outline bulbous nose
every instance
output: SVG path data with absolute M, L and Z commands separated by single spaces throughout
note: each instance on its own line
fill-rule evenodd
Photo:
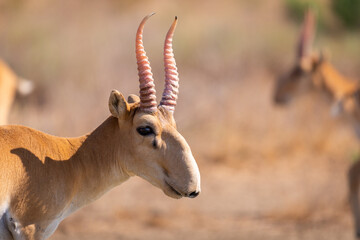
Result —
M 197 197 L 200 193 L 200 191 L 193 191 L 195 192 L 191 192 L 190 195 L 189 193 L 187 197 L 192 198 L 193 198 Z

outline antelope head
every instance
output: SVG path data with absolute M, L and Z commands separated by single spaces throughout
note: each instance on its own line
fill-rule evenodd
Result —
M 274 98 L 274 102 L 278 104 L 284 104 L 288 102 L 298 88 L 302 81 L 305 77 L 309 77 L 316 86 L 321 84 L 317 81 L 320 79 L 316 76 L 319 65 L 325 60 L 322 54 L 312 51 L 312 46 L 314 37 L 315 29 L 315 20 L 313 12 L 310 10 L 308 10 L 305 17 L 301 33 L 299 38 L 297 47 L 295 63 L 291 69 L 286 73 L 279 77 L 276 83 L 275 90 Z
M 165 80 L 165 88 L 159 106 L 156 101 L 155 88 L 153 76 L 148 58 L 144 49 L 142 38 L 144 25 L 148 18 L 154 14 L 150 14 L 143 19 L 137 31 L 136 38 L 136 54 L 140 87 L 140 97 L 131 94 L 126 101 L 123 95 L 115 90 L 112 91 L 109 99 L 109 108 L 112 115 L 117 118 L 121 137 L 125 143 L 126 149 L 121 150 L 126 152 L 128 157 L 124 161 L 124 169 L 130 175 L 137 175 L 159 188 L 167 195 L 174 198 L 188 197 L 193 198 L 197 196 L 200 192 L 200 175 L 198 167 L 188 144 L 184 138 L 177 130 L 173 114 L 175 109 L 176 102 L 178 94 L 179 81 L 177 69 L 172 48 L 172 39 L 177 21 L 177 17 L 171 26 L 166 36 L 164 48 Z

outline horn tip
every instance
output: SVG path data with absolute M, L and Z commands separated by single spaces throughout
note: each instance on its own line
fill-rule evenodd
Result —
M 177 18 L 179 17 L 175 16 L 175 20 L 179 19 Z
M 144 20 L 146 20 L 155 14 L 155 12 L 153 12 L 151 13 L 146 16 L 145 16 Z

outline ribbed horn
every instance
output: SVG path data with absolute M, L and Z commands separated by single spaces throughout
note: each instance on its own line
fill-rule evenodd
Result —
M 179 79 L 175 60 L 172 47 L 172 40 L 174 32 L 176 27 L 177 21 L 177 17 L 176 17 L 168 32 L 166 36 L 164 47 L 164 55 L 165 77 L 165 86 L 164 90 L 160 104 L 161 105 L 171 112 L 174 112 L 176 104 L 176 101 L 178 97 Z
M 153 76 L 148 58 L 144 49 L 142 38 L 143 30 L 146 20 L 150 17 L 156 13 L 152 13 L 145 17 L 141 22 L 138 28 L 136 36 L 136 56 L 138 68 L 138 73 L 140 85 L 140 109 L 141 109 L 149 113 L 154 113 L 157 109 L 156 94 L 154 81 Z
M 308 56 L 311 52 L 314 37 L 315 29 L 315 18 L 313 13 L 310 9 L 306 12 L 303 25 L 301 33 L 299 39 L 297 56 L 300 60 L 300 58 Z

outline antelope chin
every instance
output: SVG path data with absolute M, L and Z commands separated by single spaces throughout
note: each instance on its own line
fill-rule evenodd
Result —
M 175 199 L 179 199 L 183 197 L 184 196 L 168 183 L 165 180 L 165 185 L 163 191 L 166 195 L 170 197 Z

